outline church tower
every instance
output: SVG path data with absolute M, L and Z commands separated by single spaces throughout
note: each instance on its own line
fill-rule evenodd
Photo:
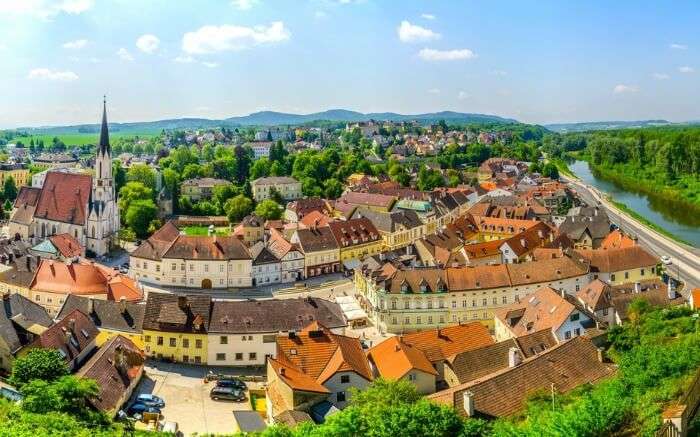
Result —
M 120 224 L 120 220 L 112 171 L 112 161 L 106 110 L 106 97 L 103 103 L 102 121 L 99 142 L 97 147 L 90 199 L 88 206 L 88 223 L 85 232 L 87 243 L 86 248 L 97 255 L 103 255 L 109 252 L 111 245 L 116 242 Z

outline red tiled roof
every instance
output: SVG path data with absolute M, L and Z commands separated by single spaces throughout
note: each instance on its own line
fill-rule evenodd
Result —
M 62 350 L 65 355 L 67 361 L 71 361 L 77 357 L 89 344 L 95 340 L 99 332 L 98 329 L 89 317 L 79 310 L 75 309 L 64 318 L 52 326 L 47 329 L 34 340 L 30 347 L 50 348 Z
M 83 255 L 83 249 L 84 249 L 78 241 L 68 233 L 64 233 L 49 237 L 49 239 L 54 246 L 63 257 L 67 258 L 71 258 Z
M 396 380 L 401 378 L 413 369 L 419 370 L 432 375 L 437 375 L 437 371 L 433 368 L 432 364 L 423 351 L 402 341 L 400 337 L 391 337 L 370 349 L 367 353 L 368 357 L 374 364 L 380 376 L 384 378 Z
M 486 326 L 478 322 L 471 323 L 461 324 L 449 326 L 442 328 L 420 331 L 402 336 L 402 341 L 407 344 L 423 351 L 431 362 L 443 360 L 458 353 L 488 345 L 495 343 Z
M 35 213 L 35 217 L 53 221 L 56 221 L 78 225 L 85 225 L 87 217 L 87 206 L 91 191 L 92 179 L 89 175 L 58 172 L 49 172 L 46 176 L 39 198 Z

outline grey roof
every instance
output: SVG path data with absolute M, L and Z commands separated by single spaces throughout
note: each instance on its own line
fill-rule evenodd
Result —
M 299 243 L 305 253 L 328 250 L 338 249 L 338 245 L 329 226 L 310 229 L 301 229 L 297 230 L 297 234 L 299 241 Z
M 570 238 L 577 241 L 587 229 L 592 239 L 598 239 L 606 237 L 610 231 L 610 223 L 607 216 L 608 215 L 600 214 L 597 216 L 567 216 L 566 218 L 559 227 L 559 232 L 565 234 Z
M 365 217 L 369 219 L 379 231 L 388 232 L 395 232 L 400 225 L 408 229 L 409 229 L 421 226 L 422 222 L 416 212 L 412 210 L 402 210 L 389 213 L 375 211 L 362 207 L 360 207 L 355 210 L 351 218 Z
M 213 301 L 209 332 L 234 333 L 275 332 L 282 332 L 302 329 L 311 322 L 317 321 L 330 329 L 346 326 L 347 324 L 339 305 L 324 299 L 316 298 L 299 298 L 297 299 L 282 299 L 239 301 Z
M 32 325 L 37 324 L 48 328 L 52 323 L 52 319 L 43 307 L 18 294 L 12 294 L 2 298 L 2 307 L 0 311 L 0 335 L 6 343 L 11 352 L 13 353 L 25 345 L 33 342 L 33 334 L 26 329 Z
M 56 319 L 61 320 L 74 310 L 78 309 L 90 317 L 95 325 L 100 328 L 132 333 L 141 333 L 146 304 L 124 303 L 124 313 L 120 302 L 89 298 L 70 294 L 67 298 L 62 307 Z M 90 302 L 92 302 L 92 311 L 90 311 Z
M 233 414 L 240 431 L 243 432 L 252 432 L 261 431 L 265 429 L 266 425 L 259 413 L 255 411 L 235 411 L 234 409 Z

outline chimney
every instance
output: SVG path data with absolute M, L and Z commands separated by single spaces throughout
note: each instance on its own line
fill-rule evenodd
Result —
M 474 415 L 474 396 L 472 392 L 467 390 L 467 391 L 463 392 L 463 406 L 465 413 L 468 417 L 473 417 Z
M 634 287 L 634 293 L 636 294 L 640 293 L 641 289 L 640 284 L 640 282 L 635 282 Z
M 561 296 L 564 300 L 566 297 L 566 292 L 564 288 L 563 287 L 560 291 Z
M 522 247 L 527 248 L 527 242 L 524 238 L 520 240 L 521 245 Z
M 90 315 L 94 313 L 94 301 L 92 298 L 88 298 L 88 304 L 87 311 L 87 315 Z
M 605 358 L 604 351 L 602 348 L 597 348 L 597 357 L 599 362 L 603 363 L 605 362 Z
M 123 295 L 119 300 L 119 305 L 120 313 L 122 314 L 126 314 L 127 310 L 126 299 Z
M 187 300 L 187 296 L 178 296 L 178 306 L 181 310 L 185 311 L 186 310 L 188 305 Z
M 668 285 L 667 292 L 669 301 L 670 300 L 672 300 L 676 298 L 676 293 L 673 285 L 673 281 L 672 278 L 669 277 L 668 281 Z
M 537 231 L 539 239 L 541 240 L 544 239 L 543 231 L 541 229 Z
M 519 350 L 515 347 L 511 347 L 508 351 L 508 363 L 510 368 L 516 367 L 516 366 L 520 364 L 521 360 L 521 355 L 520 357 Z
M 69 331 L 71 332 L 75 332 L 75 319 L 72 319 L 72 317 L 69 321 L 68 326 L 69 324 Z

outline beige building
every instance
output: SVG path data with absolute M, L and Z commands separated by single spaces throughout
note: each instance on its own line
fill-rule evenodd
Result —
M 215 187 L 220 186 L 231 185 L 231 182 L 222 179 L 210 178 L 197 178 L 193 179 L 189 179 L 182 182 L 181 187 L 181 195 L 187 196 L 191 201 L 196 202 L 203 199 L 211 199 Z
M 278 192 L 283 200 L 295 200 L 303 197 L 301 183 L 295 179 L 290 177 L 283 176 L 279 177 L 265 177 L 254 180 L 251 185 L 255 201 L 259 202 L 263 200 L 271 198 L 273 190 Z
M 17 188 L 27 185 L 30 181 L 29 176 L 29 171 L 26 165 L 24 164 L 4 163 L 0 163 L 0 187 L 4 187 L 4 182 L 11 176 L 14 180 Z

